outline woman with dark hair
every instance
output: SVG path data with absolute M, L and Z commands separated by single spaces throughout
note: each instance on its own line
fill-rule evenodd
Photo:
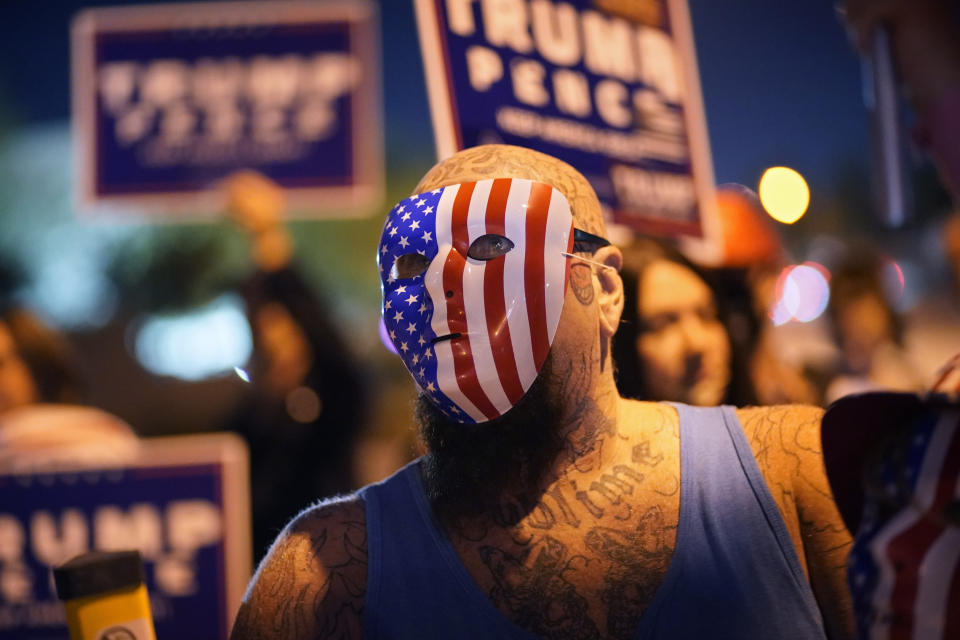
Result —
M 115 465 L 125 464 L 137 456 L 138 441 L 131 427 L 119 418 L 96 408 L 79 405 L 81 394 L 73 351 L 64 337 L 44 324 L 30 311 L 16 306 L 0 311 L 0 472 L 30 472 L 67 467 Z
M 732 350 L 729 332 L 722 319 L 721 302 L 700 271 L 676 250 L 663 243 L 640 236 L 624 252 L 623 278 L 625 297 L 621 325 L 613 341 L 613 354 L 617 369 L 617 385 L 622 396 L 650 400 L 675 401 L 698 406 L 707 406 L 725 403 L 740 405 L 750 404 L 755 401 L 738 354 Z
M 72 350 L 62 336 L 42 323 L 34 314 L 22 308 L 11 307 L 0 312 L 0 413 L 17 407 L 40 402 L 51 403 L 78 403 L 81 396 Z
M 292 238 L 282 221 L 286 204 L 283 190 L 266 176 L 243 170 L 227 179 L 228 212 L 234 222 L 250 235 L 252 256 L 257 268 L 242 287 L 254 348 L 250 369 L 251 388 L 230 422 L 230 429 L 245 437 L 250 449 L 253 538 L 256 559 L 260 559 L 280 530 L 307 503 L 353 489 L 352 465 L 354 445 L 366 419 L 366 391 L 362 373 L 323 301 L 304 280 L 292 260 Z

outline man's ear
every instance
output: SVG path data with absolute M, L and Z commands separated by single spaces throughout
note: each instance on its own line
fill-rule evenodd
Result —
M 600 315 L 600 328 L 603 337 L 607 339 L 612 338 L 619 326 L 624 304 L 624 298 L 623 283 L 619 273 L 623 259 L 620 249 L 611 245 L 597 250 L 593 256 L 594 260 L 609 267 L 597 269 L 597 275 L 600 285 L 598 300 Z

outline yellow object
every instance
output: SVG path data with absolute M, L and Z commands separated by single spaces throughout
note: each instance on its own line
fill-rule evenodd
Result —
M 144 578 L 142 562 L 138 551 L 92 551 L 77 556 L 54 569 L 54 579 L 58 597 L 65 602 L 66 614 L 71 640 L 156 640 Z
M 156 640 L 146 588 L 142 583 L 138 586 L 66 601 L 66 613 L 71 640 Z
M 760 200 L 764 208 L 770 216 L 779 222 L 787 224 L 792 224 L 801 218 L 809 207 L 810 195 L 809 187 L 801 174 L 790 168 L 781 166 L 768 168 L 761 178 L 758 189 Z

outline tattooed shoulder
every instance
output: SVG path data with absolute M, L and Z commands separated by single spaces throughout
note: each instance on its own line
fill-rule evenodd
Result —
M 819 426 L 823 412 L 821 408 L 802 405 L 785 405 L 768 407 L 751 407 L 737 410 L 737 414 L 762 472 L 780 475 L 784 473 L 792 475 L 802 472 L 803 460 L 812 456 L 816 458 L 820 457 Z
M 231 636 L 233 640 L 301 638 L 360 638 L 367 577 L 367 546 L 364 502 L 352 496 L 312 506 L 295 518 L 278 537 L 255 574 L 242 603 Z

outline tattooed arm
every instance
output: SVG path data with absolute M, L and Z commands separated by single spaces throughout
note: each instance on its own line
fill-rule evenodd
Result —
M 782 513 L 823 615 L 827 632 L 830 638 L 848 638 L 854 635 L 851 601 L 846 579 L 846 561 L 852 541 L 837 510 L 826 476 L 820 443 L 820 421 L 824 410 L 813 407 L 794 405 L 788 406 L 742 409 L 738 413 L 760 468 Z
M 280 535 L 258 569 L 246 593 L 231 634 L 231 640 L 331 638 L 360 638 L 367 577 L 367 548 L 364 503 L 355 496 L 343 500 L 314 506 L 297 516 Z

